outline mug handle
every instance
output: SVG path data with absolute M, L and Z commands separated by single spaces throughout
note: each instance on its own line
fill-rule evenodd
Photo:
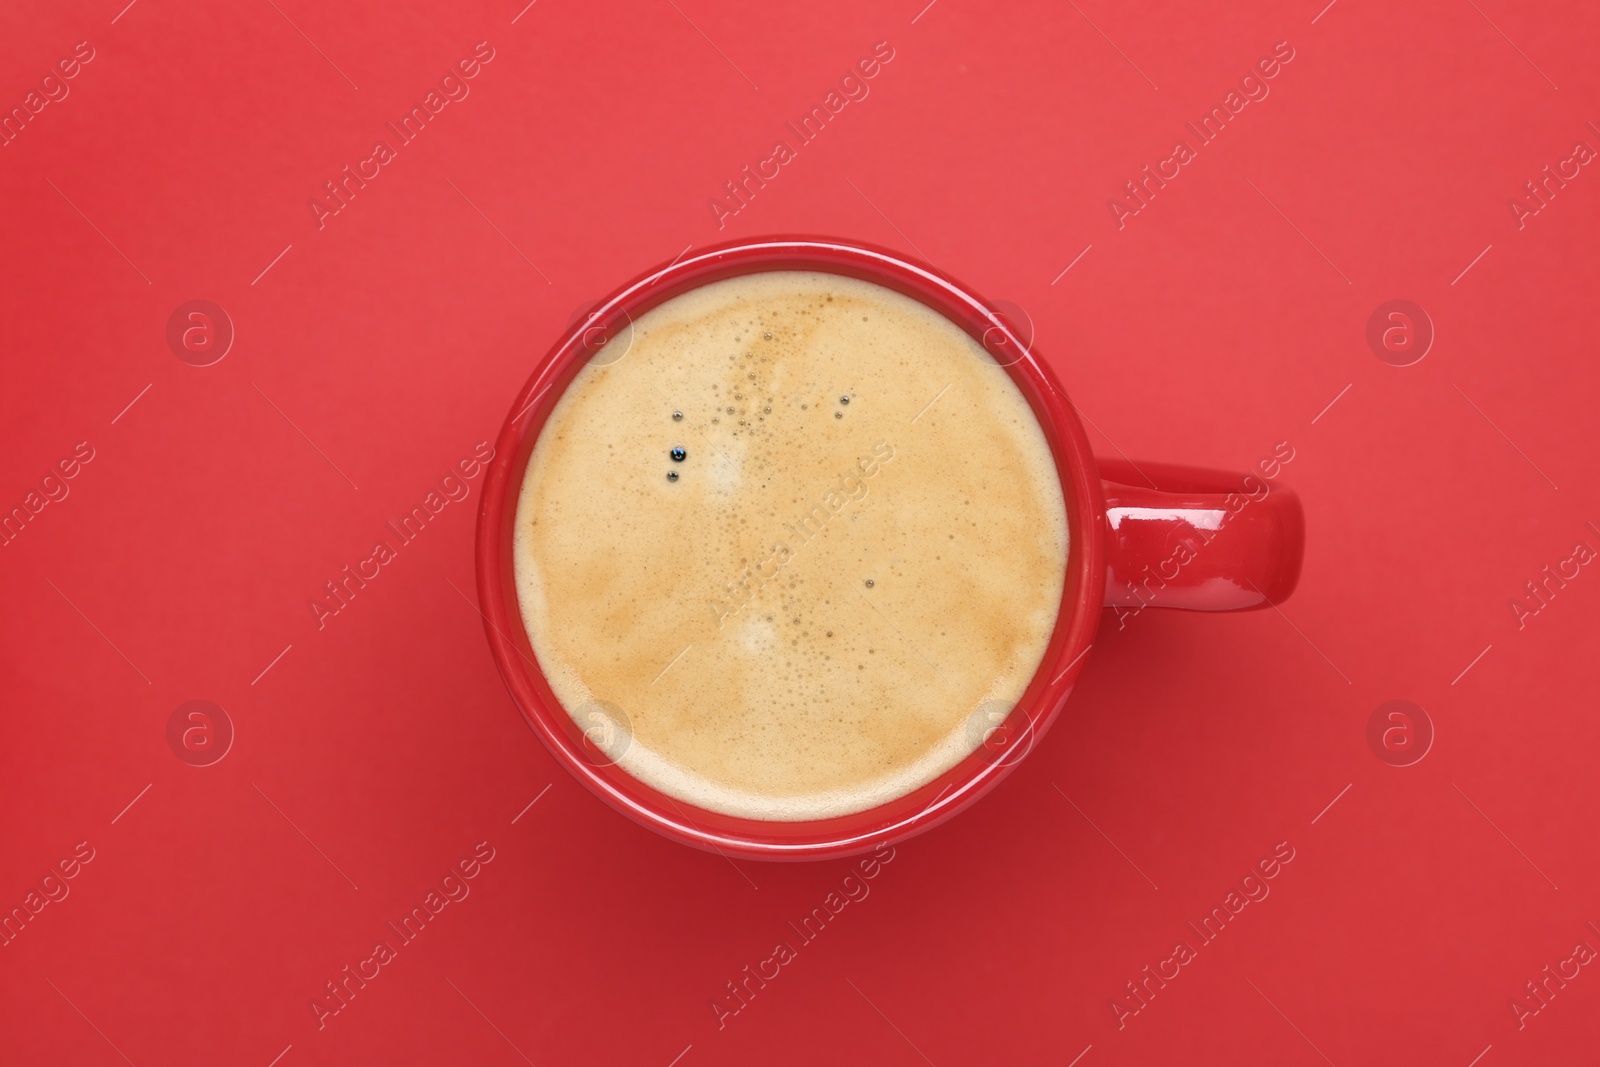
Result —
M 1120 609 L 1156 607 L 1206 611 L 1242 611 L 1274 606 L 1291 595 L 1300 575 L 1304 546 L 1304 515 L 1297 494 L 1273 481 L 1294 453 L 1262 462 L 1257 473 L 1242 475 L 1170 464 L 1098 460 L 1106 506 L 1107 534 L 1105 607 Z

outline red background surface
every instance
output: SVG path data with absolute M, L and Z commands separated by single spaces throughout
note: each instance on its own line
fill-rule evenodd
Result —
M 96 457 L 0 553 L 5 744 L 0 751 L 0 906 L 10 911 L 83 840 L 96 857 L 0 951 L 0 1060 L 7 1064 L 714 1063 L 1578 1063 L 1594 1057 L 1600 978 L 1585 967 L 1520 1026 L 1510 1000 L 1583 941 L 1600 949 L 1594 640 L 1600 580 L 1583 569 L 1519 627 L 1509 600 L 1596 533 L 1594 285 L 1600 178 L 1587 167 L 1521 228 L 1507 201 L 1581 140 L 1598 148 L 1593 8 L 1465 0 L 1401 10 L 1361 0 L 1193 5 L 806 4 L 390 4 L 73 2 L 0 15 L 0 103 L 9 110 L 82 39 L 96 56 L 0 155 L 3 292 L 0 505 L 10 510 L 83 440 Z M 476 484 L 320 631 L 308 603 L 497 426 L 534 360 L 583 304 L 687 247 L 776 231 L 855 237 L 923 256 L 988 296 L 1021 304 L 1104 451 L 1243 469 L 1288 440 L 1310 527 L 1304 580 L 1284 610 L 1218 617 L 1154 612 L 1104 627 L 1067 714 L 1002 788 L 947 825 L 906 844 L 832 924 L 720 1028 L 711 1003 L 840 884 L 850 864 L 740 865 L 657 838 L 604 807 L 554 765 L 505 696 L 471 602 Z M 1106 202 L 1285 39 L 1296 57 L 1197 159 L 1119 230 Z M 855 102 L 720 231 L 707 203 L 882 40 L 896 53 Z M 496 58 L 322 230 L 306 203 L 483 40 Z M 1270 888 L 1120 1029 L 1111 1003 L 1282 841 L 1296 851 Z M 483 840 L 496 858 L 321 1030 L 310 1003 Z M 1395 297 L 1420 303 L 1438 330 L 1427 358 L 1403 369 L 1378 360 L 1363 336 L 1373 308 Z M 175 359 L 164 333 L 174 307 L 199 297 L 223 306 L 238 334 L 225 359 L 201 369 Z M 1424 707 L 1438 734 L 1421 763 L 1391 767 L 1366 742 L 1373 709 L 1396 697 Z M 216 701 L 237 730 L 225 759 L 195 768 L 168 748 L 167 719 L 187 699 Z

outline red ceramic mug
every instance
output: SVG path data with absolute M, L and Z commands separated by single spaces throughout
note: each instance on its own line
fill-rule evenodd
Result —
M 538 363 L 501 430 L 484 485 L 476 536 L 478 593 L 494 658 L 517 706 L 551 754 L 591 791 L 635 821 L 683 843 L 732 855 L 768 859 L 844 857 L 916 835 L 950 818 L 997 785 L 1056 718 L 1072 689 L 1106 607 L 1125 611 L 1149 606 L 1214 611 L 1248 610 L 1276 604 L 1291 592 L 1298 578 L 1303 545 L 1303 514 L 1294 492 L 1252 475 L 1230 475 L 1167 464 L 1097 461 L 1072 403 L 1008 315 L 934 269 L 872 246 L 831 240 L 774 238 L 725 244 L 651 272 L 619 289 L 568 331 Z M 972 753 L 945 773 L 903 797 L 866 811 L 822 820 L 783 822 L 735 817 L 689 805 L 640 782 L 602 754 L 556 698 L 536 663 L 517 602 L 512 549 L 514 516 L 528 458 L 550 411 L 580 367 L 641 313 L 690 289 L 737 275 L 770 270 L 821 271 L 874 282 L 922 302 L 958 324 L 1005 367 L 1033 409 L 1052 450 L 1067 506 L 1070 552 L 1057 622 L 1040 666 L 1020 700 L 1002 722 L 986 723 Z

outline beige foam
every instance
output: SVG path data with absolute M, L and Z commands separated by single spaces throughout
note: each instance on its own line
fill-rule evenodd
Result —
M 1064 581 L 1068 528 L 1062 491 L 1043 432 L 1011 378 L 967 334 L 928 307 L 877 285 L 824 273 L 770 272 L 714 283 L 678 297 L 638 318 L 623 359 L 584 367 L 563 395 L 533 450 L 518 505 L 514 551 L 521 610 L 537 660 L 568 713 L 595 699 L 623 708 L 634 731 L 620 766 L 668 795 L 711 810 L 766 820 L 814 819 L 860 811 L 905 794 L 954 765 L 981 742 L 985 702 L 1018 700 L 1039 665 L 1055 623 Z M 688 450 L 681 464 L 668 459 L 673 446 Z

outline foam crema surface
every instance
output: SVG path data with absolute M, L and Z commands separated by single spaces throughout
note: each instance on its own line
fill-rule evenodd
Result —
M 1065 499 L 1045 434 L 1012 378 L 963 329 L 922 303 L 875 284 L 828 273 L 775 271 L 706 284 L 655 307 L 589 360 L 557 402 L 532 451 L 518 503 L 513 551 L 520 609 L 538 664 L 562 705 L 621 768 L 665 794 L 705 809 L 760 820 L 810 820 L 859 812 L 898 798 L 943 773 L 973 751 L 1032 681 L 1057 621 L 1069 549 Z

